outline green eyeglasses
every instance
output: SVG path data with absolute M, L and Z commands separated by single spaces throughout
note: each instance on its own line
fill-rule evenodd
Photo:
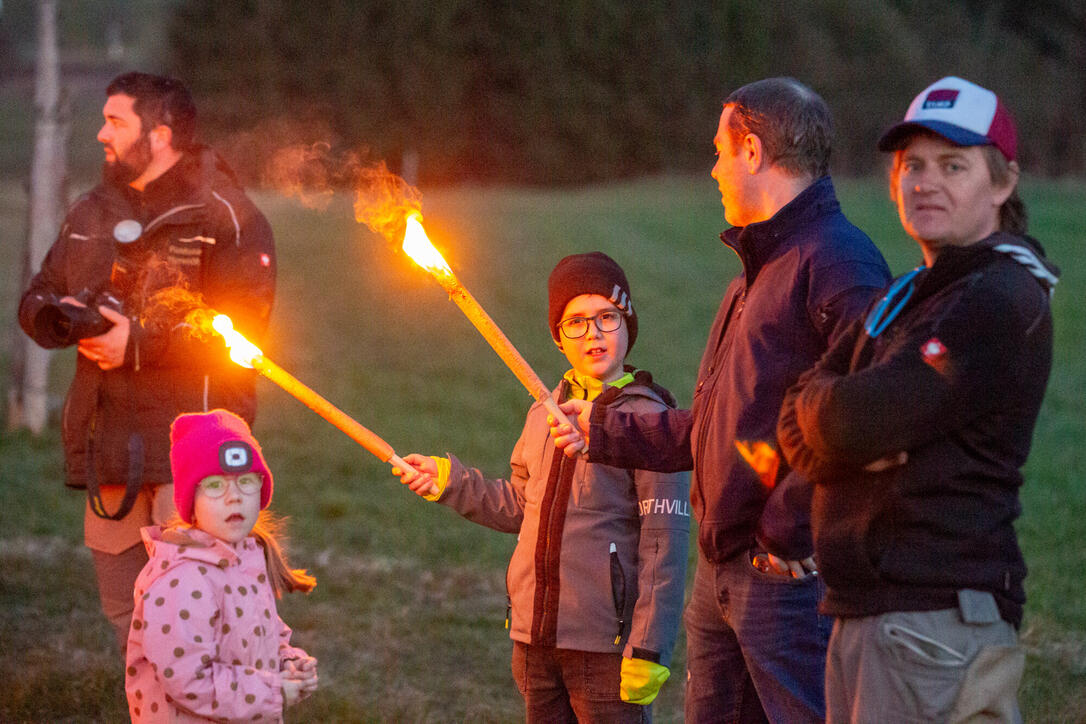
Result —
M 263 480 L 261 473 L 250 472 L 235 476 L 219 475 L 208 476 L 200 482 L 199 487 L 208 498 L 218 498 L 223 496 L 229 487 L 229 482 L 233 480 L 240 492 L 246 495 L 251 495 L 261 491 Z
M 563 335 L 569 339 L 576 339 L 586 335 L 591 321 L 602 332 L 614 332 L 620 328 L 622 320 L 622 314 L 618 311 L 611 310 L 602 312 L 592 317 L 572 317 L 560 322 L 559 327 Z

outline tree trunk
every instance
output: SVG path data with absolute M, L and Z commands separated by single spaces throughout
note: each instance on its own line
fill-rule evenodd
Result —
M 56 27 L 57 9 L 55 0 L 38 0 L 39 24 L 35 90 L 35 107 L 36 119 L 32 165 L 30 176 L 26 251 L 23 257 L 22 289 L 39 268 L 55 237 L 65 209 L 66 147 L 69 130 L 68 114 L 60 83 L 59 54 Z M 43 430 L 47 422 L 48 408 L 47 385 L 50 354 L 17 330 L 13 352 L 13 383 L 8 402 L 8 427 L 26 427 L 36 434 Z

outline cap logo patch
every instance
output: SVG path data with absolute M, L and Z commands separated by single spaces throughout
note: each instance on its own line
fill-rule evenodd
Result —
M 246 472 L 252 468 L 254 456 L 250 445 L 242 441 L 229 441 L 222 444 L 219 449 L 220 467 L 227 472 Z
M 925 99 L 922 105 L 922 109 L 948 109 L 953 108 L 960 92 L 955 89 L 935 89 L 930 92 Z

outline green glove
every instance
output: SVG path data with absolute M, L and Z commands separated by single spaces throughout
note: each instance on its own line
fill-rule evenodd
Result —
M 647 705 L 652 703 L 656 697 L 662 684 L 669 678 L 670 672 L 667 667 L 647 660 L 635 658 L 623 658 L 621 665 L 620 696 L 622 701 L 640 705 Z

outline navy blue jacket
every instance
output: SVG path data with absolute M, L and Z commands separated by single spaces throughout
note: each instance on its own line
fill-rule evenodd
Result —
M 693 469 L 691 495 L 701 552 L 712 562 L 726 560 L 758 543 L 772 553 L 795 561 L 813 554 L 810 527 L 810 487 L 779 458 L 776 434 L 777 417 L 786 391 L 818 359 L 891 277 L 884 260 L 869 238 L 843 216 L 830 178 L 823 176 L 765 222 L 728 229 L 720 238 L 739 255 L 744 271 L 729 284 L 710 333 L 698 373 L 692 409 L 637 415 L 594 407 L 590 434 L 589 461 L 662 471 Z
M 819 568 L 828 586 L 824 612 L 841 617 L 956 607 L 959 588 L 992 592 L 1004 618 L 1017 626 L 1021 619 L 1026 569 L 1012 523 L 1020 512 L 1018 489 L 1052 362 L 1052 321 L 1048 298 L 1058 274 L 1032 239 L 999 233 L 969 247 L 942 249 L 933 265 L 912 277 L 906 304 L 874 338 L 858 322 L 788 394 L 781 413 L 779 433 L 784 454 L 814 482 L 813 521 Z M 863 466 L 904 450 L 907 461 L 875 472 Z M 908 293 L 899 293 L 889 308 L 893 309 Z

